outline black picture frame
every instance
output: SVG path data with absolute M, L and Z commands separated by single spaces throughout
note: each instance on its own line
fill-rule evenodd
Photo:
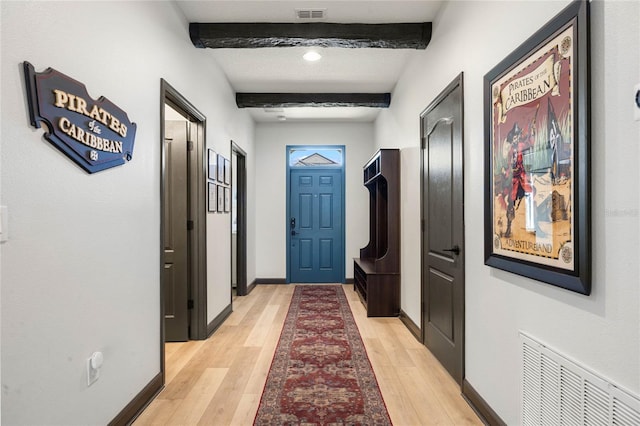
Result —
M 217 153 L 211 149 L 207 149 L 207 174 L 209 180 L 216 181 L 217 171 Z
M 231 206 L 231 194 L 230 187 L 225 187 L 224 190 L 224 212 L 230 212 Z
M 208 208 L 208 212 L 216 212 L 217 210 L 217 186 L 215 183 L 209 182 L 207 183 L 208 195 L 207 204 Z
M 485 75 L 484 79 L 485 183 L 484 193 L 485 219 L 485 265 L 497 268 L 586 295 L 591 293 L 590 104 L 590 53 L 589 1 L 574 1 Z
M 225 182 L 224 181 L 224 163 L 225 159 L 221 154 L 217 154 L 217 181 L 221 183 Z
M 231 165 L 230 160 L 225 158 L 224 163 L 224 182 L 227 186 L 231 184 Z
M 217 185 L 217 211 L 220 213 L 224 212 L 224 187 L 220 185 Z

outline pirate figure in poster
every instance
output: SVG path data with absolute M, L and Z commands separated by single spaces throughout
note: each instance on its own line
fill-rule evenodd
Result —
M 527 129 L 523 130 L 516 121 L 509 132 L 503 146 L 503 154 L 508 158 L 508 166 L 502 168 L 502 195 L 499 199 L 506 212 L 507 225 L 503 236 L 509 238 L 512 234 L 512 223 L 515 217 L 515 212 L 519 207 L 523 198 L 528 194 L 532 194 L 534 191 L 526 171 L 524 164 L 524 155 L 535 145 L 536 133 L 535 125 L 537 114 L 537 109 L 536 113 Z
M 502 64 L 486 76 L 486 107 L 486 131 L 488 146 L 485 175 L 488 189 L 485 220 L 488 227 L 486 253 L 487 265 L 509 265 L 510 259 L 569 270 L 575 267 L 573 251 L 575 226 L 573 212 L 576 188 L 582 189 L 579 182 L 573 182 L 575 149 L 577 140 L 574 134 L 580 123 L 576 123 L 575 111 L 574 52 L 575 27 L 560 31 L 535 51 L 526 52 L 521 61 L 516 61 L 505 70 Z M 494 254 L 500 258 L 500 262 L 493 258 Z

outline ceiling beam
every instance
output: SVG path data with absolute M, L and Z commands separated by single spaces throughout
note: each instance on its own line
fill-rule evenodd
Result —
M 360 107 L 389 108 L 391 96 L 390 93 L 236 93 L 236 103 L 239 108 L 275 108 L 298 107 Z
M 356 48 L 425 49 L 431 39 L 432 27 L 431 22 L 417 23 L 358 24 L 315 23 L 190 23 L 189 30 L 191 40 L 196 48 L 249 48 L 306 46 Z

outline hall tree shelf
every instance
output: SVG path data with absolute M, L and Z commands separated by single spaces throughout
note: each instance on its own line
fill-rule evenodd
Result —
M 398 316 L 400 308 L 400 151 L 396 149 L 380 149 L 364 167 L 364 184 L 369 192 L 369 210 L 370 220 L 368 245 L 360 250 L 360 257 L 354 259 L 354 288 L 365 306 L 368 317 Z

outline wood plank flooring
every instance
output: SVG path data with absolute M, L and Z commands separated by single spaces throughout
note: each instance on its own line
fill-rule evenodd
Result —
M 295 285 L 258 285 L 249 296 L 235 298 L 233 304 L 234 311 L 225 322 L 208 340 L 166 344 L 166 387 L 136 421 L 133 425 L 252 425 Z M 373 367 L 392 421 L 394 425 L 479 425 L 483 424 L 461 396 L 459 387 L 426 348 L 418 342 L 397 318 L 367 318 L 366 313 L 351 285 L 343 285 L 344 289 Z

